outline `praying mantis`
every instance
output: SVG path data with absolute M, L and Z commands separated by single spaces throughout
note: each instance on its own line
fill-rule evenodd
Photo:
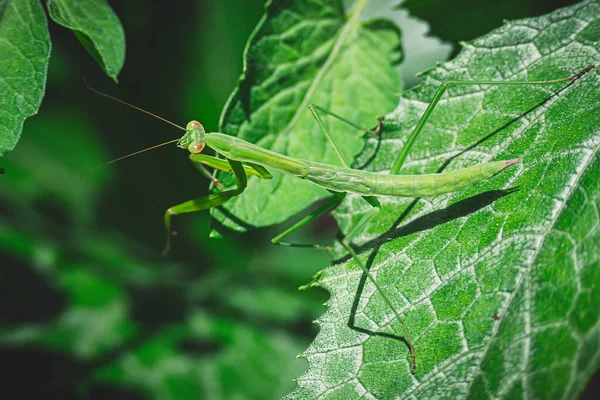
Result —
M 218 206 L 243 193 L 247 186 L 247 176 L 255 176 L 261 179 L 272 179 L 269 169 L 274 169 L 311 182 L 328 190 L 334 197 L 288 229 L 271 240 L 273 244 L 285 246 L 303 246 L 281 241 L 288 235 L 338 205 L 349 193 L 359 195 L 372 207 L 345 236 L 340 242 L 374 286 L 401 325 L 410 354 L 410 369 L 413 374 L 416 368 L 415 352 L 406 324 L 393 303 L 361 260 L 352 246 L 352 239 L 368 225 L 382 207 L 377 196 L 394 196 L 415 197 L 434 196 L 457 191 L 481 182 L 520 161 L 520 158 L 488 162 L 449 172 L 417 175 L 401 175 L 400 171 L 415 141 L 445 92 L 452 86 L 479 85 L 551 85 L 575 81 L 597 67 L 590 65 L 567 77 L 548 80 L 470 81 L 450 81 L 441 83 L 428 106 L 408 137 L 402 150 L 396 158 L 388 174 L 352 169 L 339 151 L 319 113 L 325 113 L 344 122 L 353 128 L 379 135 L 383 126 L 381 117 L 375 130 L 369 130 L 322 107 L 312 104 L 307 106 L 340 162 L 339 166 L 296 158 L 271 151 L 236 137 L 217 132 L 207 132 L 198 121 L 190 121 L 185 128 L 140 108 L 90 88 L 97 93 L 146 113 L 185 131 L 183 137 L 135 152 L 90 169 L 86 173 L 101 166 L 171 143 L 189 151 L 189 158 L 204 176 L 212 181 L 216 190 L 211 194 L 170 207 L 164 213 L 164 223 L 166 231 L 166 241 L 163 257 L 169 252 L 171 245 L 171 221 L 173 216 L 205 210 Z M 233 174 L 236 182 L 236 188 L 226 189 L 206 167 Z M 210 148 L 224 158 L 201 154 L 206 147 Z M 323 246 L 313 245 L 317 249 Z

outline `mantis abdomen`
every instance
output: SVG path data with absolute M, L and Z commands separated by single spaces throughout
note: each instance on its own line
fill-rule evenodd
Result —
M 429 174 L 411 175 L 395 175 L 343 168 L 332 168 L 328 166 L 324 169 L 321 164 L 309 162 L 309 173 L 304 178 L 333 191 L 353 193 L 368 196 L 399 196 L 410 197 L 433 196 L 456 191 L 478 183 L 485 180 L 518 160 L 498 161 L 480 164 L 450 172 Z
M 249 162 L 277 170 L 303 178 L 327 189 L 337 192 L 353 193 L 366 196 L 402 196 L 409 197 L 434 196 L 459 190 L 486 180 L 503 169 L 519 161 L 519 159 L 498 161 L 480 164 L 450 172 L 432 174 L 410 175 L 395 175 L 345 168 L 286 156 L 270 151 L 238 138 L 218 133 L 208 133 L 206 143 L 216 151 L 230 159 L 242 162 Z

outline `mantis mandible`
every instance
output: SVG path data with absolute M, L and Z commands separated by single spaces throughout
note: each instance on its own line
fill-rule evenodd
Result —
M 328 202 L 288 229 L 271 240 L 273 244 L 288 246 L 300 246 L 281 241 L 286 236 L 339 204 L 348 193 L 358 194 L 372 207 L 346 235 L 340 242 L 364 272 L 401 324 L 411 358 L 411 373 L 415 372 L 416 364 L 414 348 L 407 328 L 402 317 L 392 302 L 360 259 L 351 244 L 352 240 L 379 212 L 380 206 L 377 196 L 398 196 L 413 197 L 434 196 L 456 191 L 474 185 L 487 179 L 509 166 L 519 162 L 520 158 L 489 162 L 449 172 L 417 175 L 401 175 L 400 171 L 413 144 L 445 92 L 452 86 L 477 85 L 547 85 L 574 81 L 593 69 L 596 65 L 591 65 L 568 77 L 549 80 L 523 81 L 450 81 L 442 83 L 410 135 L 388 174 L 377 173 L 349 168 L 348 163 L 340 153 L 320 115 L 320 111 L 338 119 L 357 129 L 372 133 L 379 133 L 382 128 L 382 118 L 375 130 L 371 131 L 328 110 L 313 104 L 309 105 L 309 109 L 339 160 L 342 166 L 330 165 L 283 155 L 263 148 L 239 138 L 216 132 L 207 133 L 198 121 L 192 121 L 184 128 L 154 114 L 91 88 L 95 92 L 158 118 L 184 131 L 184 135 L 179 139 L 169 141 L 116 159 L 93 168 L 87 172 L 113 162 L 171 143 L 189 151 L 189 157 L 204 176 L 212 181 L 217 191 L 208 195 L 173 206 L 166 210 L 164 217 L 166 240 L 163 256 L 167 254 L 171 245 L 171 220 L 174 215 L 196 212 L 219 206 L 233 197 L 241 194 L 247 186 L 247 176 L 252 175 L 262 179 L 272 178 L 267 168 L 278 170 L 312 182 L 328 190 L 333 196 Z M 236 180 L 236 188 L 226 190 L 205 166 L 229 173 L 233 173 Z M 201 154 L 205 147 L 211 148 L 226 159 Z

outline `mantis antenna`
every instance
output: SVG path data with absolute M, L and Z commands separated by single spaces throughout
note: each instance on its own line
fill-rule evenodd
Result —
M 100 95 L 120 103 L 142 112 L 169 124 L 181 130 L 186 131 L 186 129 L 166 119 L 141 108 L 126 102 L 122 100 L 102 92 L 90 86 L 87 82 L 84 76 L 83 81 L 87 88 Z
M 89 173 L 95 170 L 105 166 L 135 155 L 161 147 L 169 144 L 178 142 L 181 139 L 174 139 L 169 141 L 159 144 L 137 151 L 117 158 L 112 160 L 93 167 L 89 169 L 79 177 L 82 178 Z
M 86 87 L 95 93 L 120 103 L 142 112 L 184 131 L 186 131 L 186 129 L 166 119 L 148 111 L 117 98 L 102 92 L 90 86 L 84 76 L 83 80 Z M 175 143 L 180 141 L 180 139 L 175 139 L 152 146 L 117 158 L 93 167 L 89 169 L 80 176 L 81 179 L 90 172 L 105 166 L 116 162 L 139 154 L 148 151 L 170 144 Z

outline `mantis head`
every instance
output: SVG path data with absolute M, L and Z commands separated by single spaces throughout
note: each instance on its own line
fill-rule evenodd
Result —
M 206 135 L 205 130 L 201 124 L 197 121 L 193 120 L 187 124 L 186 128 L 186 132 L 177 143 L 178 147 L 182 148 L 187 149 L 190 153 L 195 154 L 201 153 L 205 146 L 206 142 Z

